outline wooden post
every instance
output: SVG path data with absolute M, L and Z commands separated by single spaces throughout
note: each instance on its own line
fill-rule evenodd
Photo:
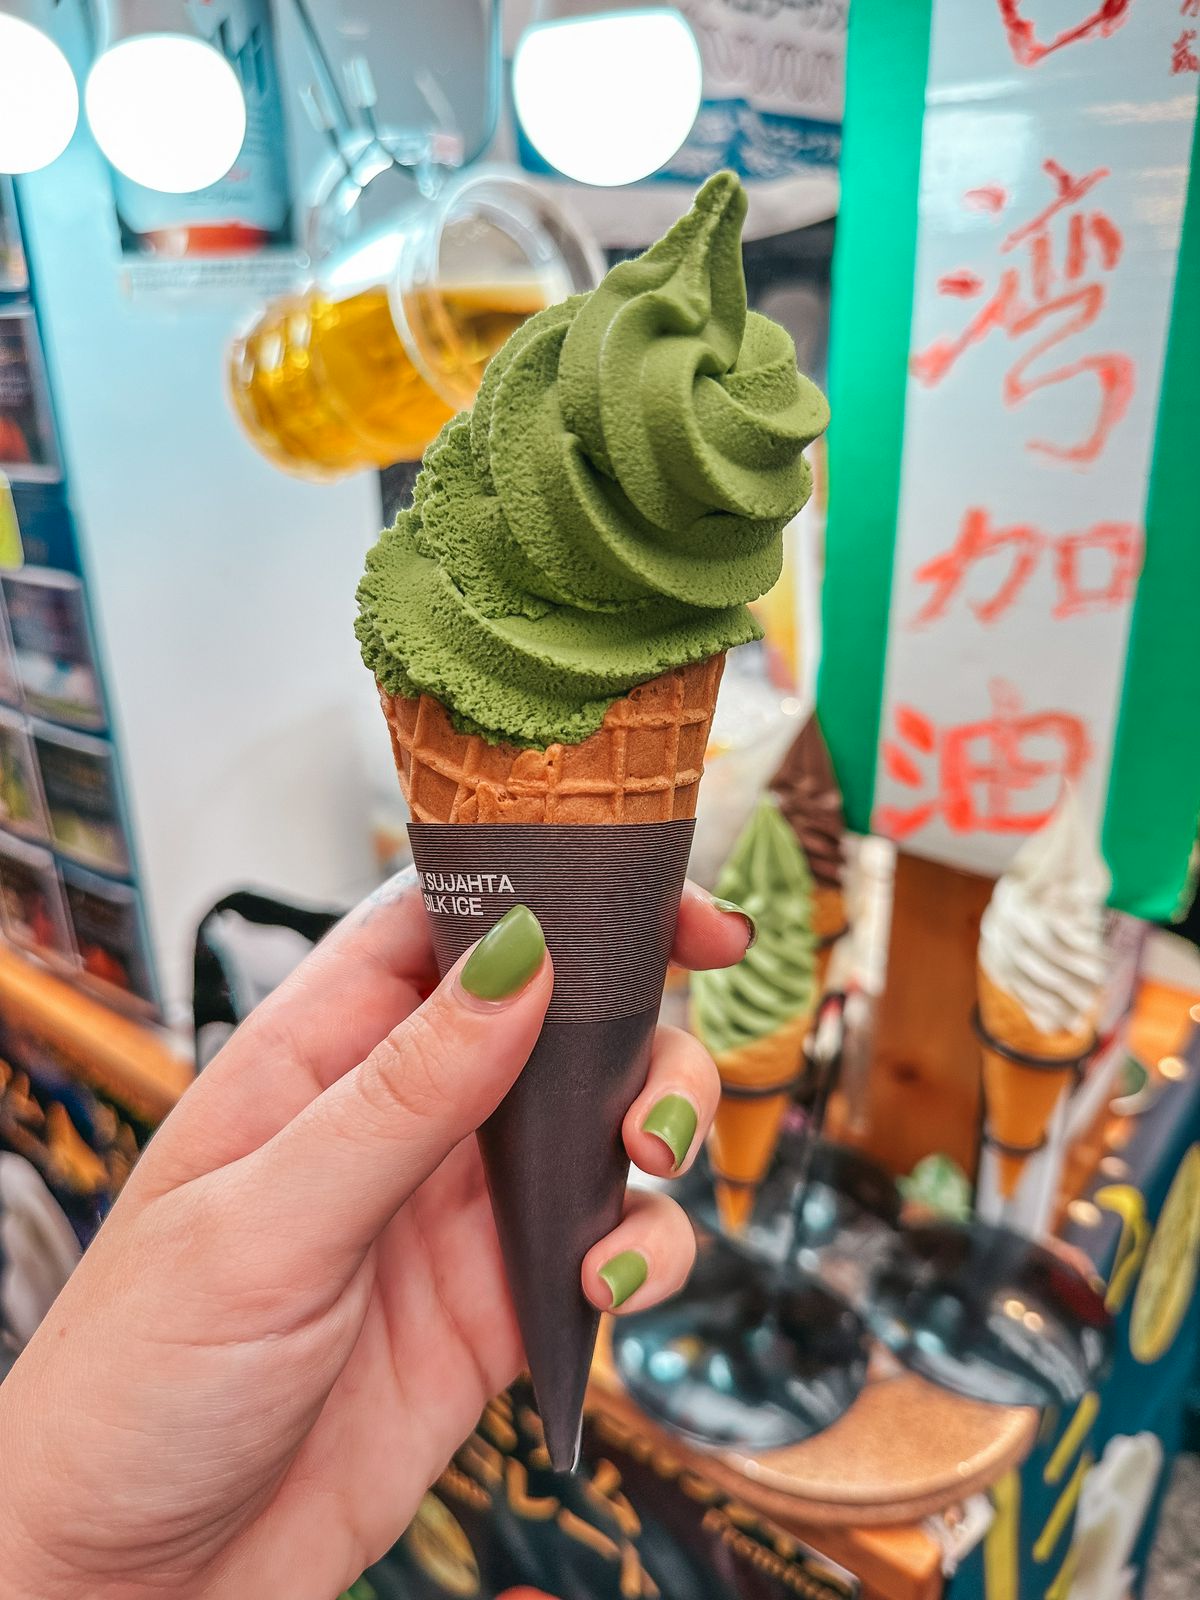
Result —
M 978 1159 L 981 1082 L 980 1050 L 970 1023 L 976 1000 L 975 964 L 980 920 L 991 893 L 994 880 L 902 853 L 897 856 L 886 981 L 875 1030 L 875 1053 L 870 1072 L 864 1131 L 853 1140 L 894 1173 L 906 1174 L 924 1155 L 946 1153 L 973 1177 Z

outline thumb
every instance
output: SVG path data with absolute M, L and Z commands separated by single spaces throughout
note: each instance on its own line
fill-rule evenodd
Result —
M 303 1239 L 306 1267 L 314 1268 L 313 1253 L 328 1254 L 344 1275 L 418 1186 L 436 1169 L 448 1153 L 491 1114 L 521 1071 L 538 1037 L 552 992 L 553 974 L 541 926 L 528 907 L 514 906 L 458 961 L 429 998 L 373 1049 L 362 1063 L 334 1083 L 241 1166 L 255 1188 L 255 1207 L 267 1207 L 275 1220 L 277 1245 L 293 1235 Z

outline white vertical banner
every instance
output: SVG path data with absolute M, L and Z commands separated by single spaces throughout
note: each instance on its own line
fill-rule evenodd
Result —
M 916 264 L 900 490 L 872 825 L 914 852 L 978 871 L 1002 871 L 1020 841 L 1047 819 L 1068 779 L 1097 817 L 1105 808 L 1131 616 L 1142 561 L 1147 491 L 1185 201 L 1200 69 L 1200 0 L 1127 0 L 1069 25 L 1050 26 L 1064 7 L 993 0 L 971 26 L 954 0 L 934 0 L 922 139 Z

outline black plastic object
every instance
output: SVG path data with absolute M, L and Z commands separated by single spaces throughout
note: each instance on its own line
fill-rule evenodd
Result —
M 700 1446 L 735 1446 L 758 1452 L 797 1443 L 831 1426 L 855 1401 L 866 1379 L 870 1343 L 863 1322 L 849 1306 L 811 1276 L 795 1274 L 781 1287 L 772 1271 L 752 1265 L 720 1239 L 706 1243 L 685 1293 L 663 1306 L 616 1321 L 612 1351 L 617 1372 L 641 1408 Z
M 933 1223 L 907 1228 L 895 1236 L 891 1249 L 874 1273 L 863 1308 L 872 1333 L 906 1366 L 941 1387 L 966 1397 L 998 1404 L 1074 1407 L 1095 1384 L 1111 1353 L 1111 1318 L 1099 1294 L 1073 1266 L 1050 1250 L 1012 1230 L 975 1221 L 969 1224 Z
M 844 1154 L 818 1143 L 825 1112 L 840 1069 L 844 1037 L 844 995 L 837 991 L 824 997 L 814 1019 L 807 1077 L 812 1087 L 812 1107 L 803 1133 L 785 1153 L 786 1194 L 759 1195 L 752 1226 L 738 1234 L 711 1238 L 684 1293 L 668 1305 L 617 1321 L 613 1356 L 620 1376 L 645 1410 L 698 1444 L 762 1451 L 799 1443 L 835 1423 L 863 1389 L 869 1358 L 869 1335 L 861 1318 L 850 1305 L 800 1264 L 811 1253 L 806 1235 L 811 1212 L 822 1216 L 821 1227 L 833 1238 L 842 1209 L 820 1173 L 831 1179 Z M 885 1178 L 867 1185 L 862 1171 L 855 1172 L 866 1195 L 890 1217 L 900 1207 Z
M 859 1152 L 824 1141 L 817 1141 L 806 1154 L 806 1133 L 789 1129 L 784 1133 L 770 1171 L 757 1193 L 753 1211 L 740 1235 L 726 1237 L 734 1249 L 755 1259 L 781 1262 L 787 1249 L 821 1251 L 833 1245 L 841 1252 L 854 1249 L 856 1241 L 889 1233 L 898 1228 L 903 1202 L 897 1183 L 887 1171 Z M 711 1177 L 701 1161 L 675 1193 L 681 1204 L 706 1231 L 724 1236 Z M 793 1213 L 805 1159 L 810 1163 L 797 1218 Z
M 193 1015 L 198 1069 L 202 1069 L 252 1008 L 285 974 L 283 969 L 292 959 L 296 962 L 332 928 L 341 915 L 340 911 L 297 906 L 250 890 L 238 890 L 223 897 L 199 920 L 194 949 Z M 280 963 L 279 936 L 295 936 L 290 954 Z M 256 938 L 256 931 L 273 942 L 271 948 Z

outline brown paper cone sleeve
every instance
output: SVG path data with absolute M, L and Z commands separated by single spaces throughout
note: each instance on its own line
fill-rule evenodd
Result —
M 514 903 L 529 905 L 541 921 L 555 967 L 555 991 L 539 1041 L 517 1082 L 479 1136 L 497 1227 L 552 1462 L 560 1469 L 573 1466 L 599 1316 L 582 1295 L 582 1256 L 621 1219 L 628 1166 L 620 1131 L 625 1113 L 644 1085 L 690 844 L 699 780 L 724 661 L 720 656 L 664 674 L 613 703 L 599 731 L 578 745 L 526 750 L 459 733 L 438 701 L 381 695 L 400 780 L 413 815 L 410 836 L 442 972 Z
M 735 1233 L 745 1225 L 753 1208 L 755 1191 L 767 1173 L 779 1139 L 783 1121 L 801 1070 L 803 1045 L 810 1018 L 801 1015 L 772 1034 L 733 1051 L 723 1053 L 716 1059 L 723 1089 L 708 1144 L 717 1202 L 724 1225 Z
M 554 992 L 539 1039 L 516 1083 L 478 1134 L 498 1233 L 552 1462 L 561 1470 L 573 1467 L 598 1315 L 582 1294 L 582 1257 L 620 1221 L 628 1164 L 621 1136 L 623 1117 L 645 1082 L 694 824 L 687 820 L 606 827 L 410 824 L 409 833 L 441 973 L 514 904 L 527 905 L 541 922 L 555 970 Z
M 1042 1146 L 1059 1100 L 1072 1083 L 1078 1064 L 1094 1035 L 1090 1023 L 1076 1030 L 1047 1033 L 1037 1028 L 1018 1001 L 980 969 L 977 974 L 987 1135 L 996 1147 L 999 1185 L 1003 1199 L 1013 1198 L 1030 1157 Z M 988 1044 L 989 1038 L 1007 1049 L 1049 1062 L 1061 1058 L 1062 1067 L 1025 1065 Z

